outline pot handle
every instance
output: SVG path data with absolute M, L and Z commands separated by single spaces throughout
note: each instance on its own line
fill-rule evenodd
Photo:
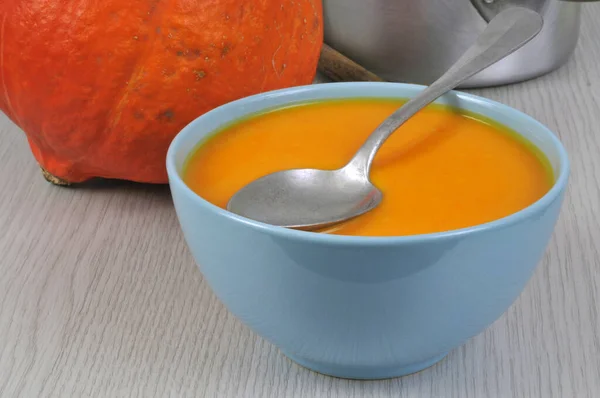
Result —
M 544 11 L 551 0 L 471 0 L 471 2 L 474 7 L 486 22 L 488 22 L 501 11 L 509 7 L 518 6 L 528 8 L 537 12 L 543 15 Z M 596 2 L 600 0 L 558 0 L 560 1 L 576 3 Z
M 514 7 L 524 7 L 536 11 L 542 16 L 550 0 L 471 0 L 471 2 L 474 7 L 486 22 L 488 22 L 501 12 L 507 8 Z

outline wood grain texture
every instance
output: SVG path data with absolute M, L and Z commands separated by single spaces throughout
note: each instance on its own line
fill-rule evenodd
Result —
M 0 165 L 0 230 L 0 397 L 19 397 L 413 397 L 486 398 L 503 397 L 598 397 L 600 393 L 600 28 L 600 4 L 587 5 L 578 48 L 569 63 L 554 73 L 525 83 L 475 92 L 518 108 L 546 124 L 560 136 L 572 158 L 572 174 L 568 195 L 554 236 L 543 261 L 518 301 L 491 327 L 432 368 L 407 377 L 375 382 L 348 381 L 319 375 L 291 363 L 274 348 L 243 326 L 218 302 L 196 268 L 182 238 L 167 187 L 107 182 L 78 188 L 60 188 L 47 184 L 30 154 L 24 135 L 4 116 L 0 116 Z

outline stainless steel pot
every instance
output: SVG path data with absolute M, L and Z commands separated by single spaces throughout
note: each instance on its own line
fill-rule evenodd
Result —
M 337 50 L 386 80 L 424 84 L 430 84 L 447 70 L 475 40 L 490 19 L 501 9 L 512 4 L 526 6 L 537 10 L 544 16 L 544 27 L 537 37 L 512 55 L 472 77 L 460 87 L 480 87 L 518 82 L 547 73 L 564 64 L 575 48 L 579 34 L 580 18 L 580 2 L 553 0 L 339 0 L 323 0 L 324 10 L 325 42 Z

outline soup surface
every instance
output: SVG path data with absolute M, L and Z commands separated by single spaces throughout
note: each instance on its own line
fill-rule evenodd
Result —
M 377 154 L 371 172 L 371 180 L 384 194 L 383 202 L 374 210 L 325 232 L 344 235 L 395 236 L 440 232 L 477 225 L 507 216 L 528 206 L 539 199 L 551 188 L 553 177 L 548 161 L 534 146 L 508 129 L 477 116 L 462 113 L 447 107 L 432 105 L 418 113 L 391 136 Z M 215 205 L 225 208 L 228 201 L 235 192 L 253 180 L 269 173 L 292 168 L 336 169 L 345 165 L 376 126 L 402 104 L 399 100 L 358 99 L 300 104 L 259 114 L 232 124 L 201 144 L 188 158 L 183 175 L 184 182 L 199 195 Z

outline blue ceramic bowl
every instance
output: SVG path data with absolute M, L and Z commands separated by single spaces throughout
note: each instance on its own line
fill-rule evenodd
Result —
M 513 129 L 536 145 L 546 154 L 555 172 L 556 182 L 545 196 L 524 210 L 494 222 L 449 232 L 403 237 L 350 237 L 289 230 L 256 222 L 237 216 L 211 204 L 192 192 L 181 179 L 182 165 L 197 144 L 231 121 L 262 110 L 295 102 L 319 99 L 363 97 L 409 98 L 421 91 L 423 86 L 389 83 L 336 83 L 293 88 L 260 94 L 224 105 L 194 120 L 177 135 L 168 151 L 167 166 L 175 207 L 188 245 L 206 280 L 220 300 L 244 323 L 277 347 L 292 360 L 315 371 L 339 377 L 369 379 L 394 377 L 418 371 L 436 363 L 450 351 L 481 332 L 505 312 L 524 288 L 547 246 L 559 213 L 569 174 L 568 158 L 561 143 L 546 127 L 523 113 L 504 105 L 469 94 L 451 92 L 437 101 L 487 116 Z

